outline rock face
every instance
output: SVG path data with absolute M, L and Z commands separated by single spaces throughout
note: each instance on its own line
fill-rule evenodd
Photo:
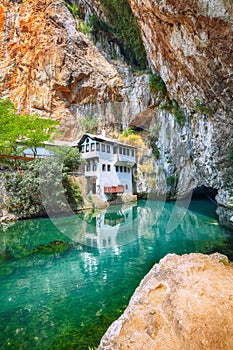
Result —
M 98 350 L 122 350 L 126 349 L 139 350 L 143 349 L 174 350 L 198 350 L 202 349 L 211 350 L 229 350 L 233 348 L 233 268 L 227 261 L 227 256 L 216 253 L 209 256 L 200 254 L 193 254 L 180 256 L 169 254 L 153 267 L 149 274 L 144 278 L 132 297 L 129 305 L 122 316 L 112 324 L 101 340 Z
M 115 68 L 104 58 L 90 40 L 83 34 L 77 30 L 77 23 L 65 6 L 63 2 L 54 0 L 44 0 L 38 1 L 28 0 L 24 2 L 18 1 L 2 1 L 0 5 L 1 36 L 0 59 L 1 82 L 0 89 L 1 95 L 10 97 L 21 112 L 36 112 L 43 116 L 60 120 L 66 137 L 74 136 L 77 132 L 77 121 L 79 114 L 79 106 L 89 103 L 123 100 L 117 91 L 118 86 L 121 86 L 121 79 Z
M 233 129 L 233 102 L 232 98 L 233 80 L 233 62 L 231 58 L 233 54 L 233 12 L 232 1 L 211 1 L 207 0 L 179 1 L 170 0 L 160 1 L 146 0 L 142 2 L 131 0 L 129 2 L 134 13 L 138 20 L 148 57 L 153 70 L 159 72 L 165 82 L 169 92 L 169 97 L 178 101 L 186 116 L 186 123 L 183 129 L 178 130 L 176 123 L 174 124 L 172 116 L 157 114 L 157 118 L 162 126 L 157 143 L 162 156 L 157 167 L 164 170 L 167 176 L 176 174 L 179 178 L 178 189 L 184 194 L 186 190 L 203 185 L 219 189 L 224 185 L 222 180 L 229 146 L 232 141 Z M 158 184 L 158 189 L 164 186 Z M 221 146 L 224 139 L 224 147 Z M 167 164 L 167 154 L 169 163 Z M 166 152 L 164 156 L 164 147 Z
M 203 99 L 215 110 L 221 109 L 229 113 L 232 106 L 233 63 L 231 58 L 233 53 L 232 28 L 233 18 L 233 12 L 232 1 L 228 0 L 224 1 L 220 0 L 212 1 L 207 0 L 181 1 L 177 2 L 173 0 L 158 1 L 146 0 L 141 2 L 134 0 L 130 0 L 131 7 L 136 16 L 137 16 L 149 58 L 154 69 L 159 71 L 167 85 L 172 96 L 180 101 L 187 106 L 192 107 L 195 98 Z
M 158 149 L 159 155 L 156 160 L 149 146 L 142 161 L 144 167 L 149 169 L 144 177 L 139 169 L 138 191 L 143 192 L 151 191 L 163 197 L 169 190 L 169 181 L 175 182 L 174 197 L 185 194 L 196 187 L 204 186 L 222 189 L 228 149 L 233 137 L 233 102 L 232 98 L 233 76 L 233 51 L 232 30 L 233 16 L 232 1 L 228 0 L 209 1 L 205 0 L 182 1 L 178 3 L 173 0 L 159 1 L 146 0 L 142 1 L 130 0 L 129 2 L 139 24 L 152 70 L 159 72 L 166 84 L 168 92 L 168 98 L 177 100 L 185 116 L 185 126 L 180 126 L 176 121 L 173 113 L 158 108 L 157 97 L 153 96 L 148 88 L 149 74 L 134 73 L 121 57 L 116 43 L 108 42 L 108 36 L 101 33 L 99 42 L 95 43 L 78 30 L 78 20 L 74 18 L 65 6 L 63 1 L 55 0 L 26 1 L 14 0 L 8 1 L 2 0 L 0 6 L 0 75 L 1 79 L 0 90 L 1 96 L 10 97 L 21 112 L 38 113 L 42 116 L 56 119 L 61 122 L 64 140 L 77 137 L 81 131 L 79 123 L 80 116 L 93 115 L 99 120 L 99 132 L 104 125 L 107 133 L 117 134 L 121 127 L 125 128 L 132 123 L 137 127 L 150 115 L 150 123 L 143 122 L 149 132 L 156 127 L 156 136 L 153 141 Z M 92 14 L 105 19 L 100 0 L 76 0 L 82 17 L 88 20 Z M 115 60 L 111 59 L 109 53 L 113 48 L 116 55 Z M 150 172 L 149 185 L 146 178 Z
M 90 114 L 94 115 L 100 119 L 100 126 L 117 122 L 119 127 L 121 122 L 118 117 L 122 117 L 123 109 L 126 125 L 131 115 L 144 109 L 143 102 L 135 91 L 140 84 L 140 92 L 144 86 L 147 91 L 148 78 L 142 79 L 133 75 L 127 67 L 115 67 L 100 51 L 89 38 L 78 30 L 78 20 L 73 17 L 62 1 L 52 0 L 44 0 L 38 1 L 28 0 L 24 2 L 18 1 L 2 1 L 0 5 L 0 21 L 1 25 L 0 38 L 2 44 L 0 48 L 0 71 L 1 79 L 0 92 L 2 96 L 10 97 L 20 111 L 30 113 L 35 112 L 43 116 L 55 119 L 61 122 L 63 133 L 63 138 L 75 137 L 80 130 L 78 123 L 80 116 Z M 97 11 L 98 7 L 95 3 L 84 2 L 86 13 Z M 148 105 L 148 99 L 144 102 Z

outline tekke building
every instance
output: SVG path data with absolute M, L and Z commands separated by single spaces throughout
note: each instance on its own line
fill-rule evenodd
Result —
M 85 160 L 85 166 L 84 173 L 86 185 L 86 193 L 98 194 L 102 200 L 106 201 L 106 200 L 110 201 L 115 199 L 125 193 L 133 195 L 136 191 L 136 183 L 135 179 L 136 171 L 137 149 L 136 147 L 100 135 L 96 135 L 85 133 L 77 144 L 82 155 Z

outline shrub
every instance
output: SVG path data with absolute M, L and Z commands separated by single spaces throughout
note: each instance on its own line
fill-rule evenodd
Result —
M 159 107 L 162 110 L 166 110 L 172 114 L 174 115 L 176 122 L 180 125 L 178 126 L 183 127 L 185 123 L 185 115 L 181 108 L 180 108 L 179 104 L 176 100 L 172 99 L 168 99 L 168 101 L 164 104 Z
M 129 135 L 133 135 L 134 133 L 133 129 L 130 127 L 125 130 L 124 131 L 122 134 L 124 137 L 128 137 Z
M 152 146 L 152 153 L 156 159 L 159 159 L 160 155 L 160 151 L 157 145 L 155 144 L 153 145 Z
M 212 111 L 210 107 L 209 107 L 204 103 L 199 100 L 200 99 L 195 99 L 194 101 L 195 107 L 194 105 L 194 110 L 196 113 L 205 114 L 209 116 L 213 115 L 212 114 Z
M 5 181 L 5 186 L 8 193 L 8 199 L 6 203 L 7 210 L 17 215 L 21 218 L 40 216 L 46 214 L 45 208 L 49 208 L 51 214 L 57 214 L 57 211 L 62 212 L 67 212 L 67 204 L 64 200 L 64 196 L 74 211 L 80 205 L 82 204 L 82 196 L 78 185 L 67 173 L 79 164 L 80 157 L 76 160 L 77 151 L 70 150 L 70 151 L 65 158 L 56 157 L 47 159 L 37 159 L 32 162 L 27 162 L 24 168 L 13 173 L 6 174 Z M 42 198 L 41 189 L 43 189 L 43 196 L 46 198 Z
M 167 94 L 167 90 L 165 82 L 163 80 L 158 73 L 153 73 L 155 74 L 151 74 L 149 82 L 149 87 L 152 93 L 161 93 L 162 97 L 165 97 Z
M 78 22 L 78 27 L 77 25 L 78 30 L 86 35 L 90 34 L 91 30 L 92 32 L 92 27 L 86 23 L 85 22 L 85 21 L 80 18 L 79 13 L 79 9 L 78 5 L 74 2 L 68 3 L 70 2 L 65 2 L 65 5 L 68 9 L 72 15 Z
M 75 18 L 79 19 L 79 8 L 75 2 L 70 2 L 72 3 L 65 2 L 65 5 L 73 16 Z
M 177 192 L 178 176 L 176 175 L 172 175 L 168 177 L 167 176 L 166 181 L 167 186 L 169 189 L 169 195 L 172 199 L 176 194 Z

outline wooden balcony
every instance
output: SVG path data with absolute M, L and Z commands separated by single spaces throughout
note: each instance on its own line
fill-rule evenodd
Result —
M 124 193 L 124 187 L 123 185 L 119 185 L 117 186 L 104 186 L 104 193 L 110 193 L 108 194 L 119 193 Z

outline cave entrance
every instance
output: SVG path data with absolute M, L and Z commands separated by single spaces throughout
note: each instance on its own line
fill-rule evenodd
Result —
M 197 212 L 201 214 L 218 220 L 218 217 L 216 213 L 217 203 L 215 199 L 216 196 L 218 192 L 218 190 L 212 187 L 207 187 L 203 185 L 199 187 L 198 187 L 193 190 L 192 196 L 192 200 L 190 204 L 189 209 L 190 209 Z
M 215 198 L 218 193 L 218 190 L 212 187 L 207 187 L 203 185 L 199 187 L 198 187 L 194 189 L 193 188 L 192 199 L 208 199 L 214 201 L 216 204 L 216 202 Z

